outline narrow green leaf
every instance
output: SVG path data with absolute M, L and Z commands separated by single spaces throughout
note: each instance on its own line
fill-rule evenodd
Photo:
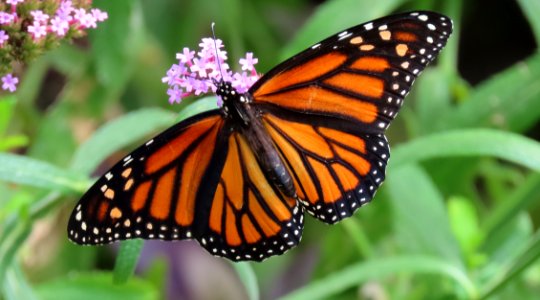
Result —
M 176 121 L 178 122 L 186 119 L 197 114 L 213 109 L 218 109 L 217 102 L 217 96 L 209 96 L 199 99 L 197 99 L 185 106 L 176 117 Z
M 6 132 L 6 130 L 9 123 L 11 119 L 16 102 L 16 99 L 14 95 L 3 95 L 0 99 L 0 139 Z
M 259 289 L 256 276 L 249 262 L 239 262 L 237 263 L 232 263 L 232 265 L 236 271 L 245 288 L 246 288 L 247 293 L 250 300 L 259 300 Z
M 536 54 L 525 61 L 517 63 L 504 71 L 497 74 L 490 79 L 477 86 L 467 98 L 455 109 L 442 118 L 436 125 L 439 130 L 443 129 L 484 126 L 504 128 L 513 131 L 521 131 L 528 128 L 537 121 L 540 116 L 540 72 L 540 54 Z
M 388 257 L 383 259 L 379 259 L 360 262 L 340 271 L 335 272 L 323 278 L 312 282 L 308 285 L 295 291 L 281 298 L 281 300 L 320 299 L 329 299 L 336 298 L 336 295 L 348 289 L 359 285 L 369 280 L 379 280 L 393 275 L 405 273 L 414 274 L 437 274 L 454 280 L 464 291 L 468 299 L 472 299 L 476 298 L 478 293 L 475 286 L 464 272 L 458 268 L 444 260 L 426 256 L 402 256 L 398 257 Z
M 0 153 L 0 180 L 18 184 L 22 184 L 45 188 L 53 190 L 83 192 L 88 186 L 88 180 L 75 173 L 58 168 L 48 163 L 30 158 L 18 155 L 6 153 Z
M 144 240 L 140 239 L 136 239 L 132 240 L 126 240 L 121 242 L 118 254 L 115 263 L 113 281 L 117 284 L 121 284 L 126 283 L 133 274 L 138 262 L 138 260 L 141 251 L 144 244 Z
M 136 55 L 144 44 L 143 23 L 141 6 L 139 1 L 123 0 L 109 1 L 99 0 L 94 2 L 94 6 L 101 8 L 109 14 L 109 18 L 101 24 L 99 30 L 93 31 L 89 34 L 92 41 L 92 49 L 93 59 L 96 64 L 96 75 L 101 85 L 113 90 L 119 90 L 125 85 L 132 73 L 137 62 Z
M 464 197 L 453 196 L 448 201 L 448 212 L 451 228 L 453 233 L 460 245 L 462 250 L 468 255 L 473 255 L 475 251 L 482 241 L 483 233 L 480 229 L 478 217 L 475 207 L 472 202 L 472 201 Z
M 9 270 L 14 266 L 13 263 L 16 253 L 29 235 L 31 230 L 31 226 L 27 217 L 18 218 L 18 222 L 13 222 L 4 228 L 3 229 L 0 246 L 0 283 L 5 281 L 10 279 L 4 277 L 9 275 Z M 10 275 L 16 275 L 15 273 Z
M 72 164 L 72 169 L 85 174 L 89 174 L 103 160 L 116 151 L 158 130 L 173 124 L 175 117 L 174 113 L 162 109 L 154 108 L 147 108 L 132 112 L 106 124 L 97 130 L 91 138 L 81 145 L 75 154 Z
M 387 187 L 395 214 L 394 221 L 396 230 L 400 236 L 402 245 L 412 252 L 435 255 L 444 259 L 458 268 L 464 268 L 458 244 L 451 232 L 443 198 L 441 194 L 423 169 L 415 165 L 410 165 L 397 168 L 393 168 L 388 172 Z
M 502 227 L 517 217 L 519 213 L 531 207 L 534 203 L 538 204 L 538 195 L 540 195 L 540 174 L 536 173 L 531 175 L 513 192 L 514 193 L 498 206 L 496 208 L 493 212 L 486 216 L 487 218 L 484 224 L 485 231 L 488 235 L 499 230 Z
M 488 299 L 507 284 L 513 280 L 536 261 L 540 256 L 540 231 L 537 231 L 535 235 L 532 239 L 529 245 L 517 259 L 507 268 L 500 268 L 495 276 L 493 276 L 493 280 L 484 287 L 483 287 L 480 299 Z
M 26 146 L 29 142 L 29 138 L 27 136 L 23 135 L 11 135 L 13 136 L 3 137 L 5 138 L 0 138 L 0 152 L 4 151 L 8 151 L 8 150 Z
M 29 285 L 27 280 L 19 265 L 14 263 L 7 271 L 5 275 L 5 280 L 2 281 L 3 288 L 1 290 L 2 295 L 4 300 L 18 300 L 22 299 L 27 300 L 31 300 L 38 299 L 35 294 L 31 286 Z
M 433 125 L 445 114 L 451 109 L 451 101 L 449 92 L 450 90 L 449 86 L 452 76 L 450 76 L 440 68 L 427 68 L 419 79 L 414 92 L 416 96 L 416 106 L 417 118 L 414 119 L 420 123 L 417 127 L 420 132 L 417 134 L 424 134 L 432 132 L 435 129 Z
M 339 0 L 335 1 L 329 1 L 322 4 L 318 7 L 315 13 L 301 29 L 297 33 L 295 37 L 281 53 L 281 58 L 285 59 L 330 35 L 358 24 L 364 22 L 387 15 L 394 9 L 405 2 L 404 0 L 370 1 L 346 0 Z
M 36 287 L 36 294 L 43 300 L 70 300 L 74 299 L 81 300 L 92 300 L 96 299 L 103 300 L 116 300 L 120 299 L 141 300 L 154 300 L 159 299 L 159 294 L 156 288 L 147 281 L 137 278 L 130 279 L 126 284 L 120 285 L 112 283 L 112 273 L 84 273 L 72 274 L 68 277 L 48 281 Z
M 469 129 L 467 130 L 458 130 L 439 133 L 416 139 L 407 143 L 399 145 L 392 153 L 391 166 L 396 167 L 428 159 L 444 157 L 459 156 L 490 156 L 506 160 L 529 168 L 533 170 L 540 171 L 540 143 L 517 134 L 502 131 L 487 129 Z
M 537 44 L 540 44 L 540 1 L 536 0 L 518 0 L 518 2 L 521 7 L 522 11 L 527 18 L 532 28 L 533 33 L 535 36 Z

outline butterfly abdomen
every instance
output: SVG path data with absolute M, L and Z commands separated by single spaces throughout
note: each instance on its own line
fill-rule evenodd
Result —
M 269 135 L 262 123 L 259 117 L 256 116 L 255 109 L 248 104 L 244 105 L 244 111 L 250 120 L 250 126 L 245 127 L 241 130 L 255 154 L 259 163 L 270 181 L 286 196 L 289 197 L 296 198 L 296 192 L 291 175 L 285 165 Z

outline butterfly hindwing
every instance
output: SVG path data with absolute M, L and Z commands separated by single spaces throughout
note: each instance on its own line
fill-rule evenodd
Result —
M 267 113 L 263 117 L 266 128 L 292 174 L 299 199 L 309 213 L 324 222 L 332 224 L 350 216 L 361 206 L 371 201 L 377 189 L 385 179 L 385 171 L 389 155 L 389 148 L 385 136 L 381 134 L 366 134 L 347 123 L 336 119 L 331 122 L 325 119 L 309 119 L 305 117 L 293 118 L 290 113 L 284 117 Z
M 285 196 L 269 182 L 246 139 L 240 134 L 235 132 L 230 135 L 228 142 L 228 149 L 223 149 L 227 154 L 217 189 L 213 197 L 209 217 L 207 234 L 203 234 L 199 239 L 200 243 L 212 254 L 227 257 L 233 260 L 262 260 L 270 256 L 282 253 L 298 244 L 301 237 L 303 226 L 303 208 L 296 200 Z

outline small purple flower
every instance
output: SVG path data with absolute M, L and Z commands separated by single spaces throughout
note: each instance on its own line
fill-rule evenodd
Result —
M 167 93 L 169 96 L 169 103 L 171 104 L 176 103 L 180 103 L 182 99 L 182 95 L 183 91 L 177 86 L 174 86 L 174 87 L 168 90 Z
M 39 10 L 33 10 L 35 11 L 31 11 L 30 13 L 33 17 L 34 18 L 34 22 L 42 23 L 46 23 L 48 21 L 49 17 L 49 15 L 43 13 L 43 11 Z
M 246 58 L 241 58 L 239 61 L 239 62 L 242 66 L 242 70 L 251 71 L 255 69 L 254 66 L 254 65 L 258 63 L 258 59 L 257 58 L 253 58 L 253 54 L 252 52 L 248 52 L 247 54 L 246 52 Z
M 79 17 L 75 16 L 75 18 L 83 28 L 96 28 L 97 26 L 96 19 L 93 14 L 89 13 L 85 13 Z M 83 10 L 84 12 L 84 8 L 79 10 Z
M 1 78 L 2 84 L 2 89 L 7 90 L 11 91 L 9 92 L 13 92 L 17 89 L 16 85 L 18 84 L 19 80 L 16 76 L 15 78 L 12 74 L 6 74 Z
M 72 5 L 72 2 L 68 0 L 68 1 L 62 1 L 57 11 L 56 12 L 56 16 L 68 22 L 70 22 L 73 20 L 73 16 L 72 18 L 71 14 L 74 9 Z
M 46 26 L 44 25 L 39 24 L 38 22 L 34 21 L 32 25 L 28 26 L 28 32 L 32 34 L 34 40 L 37 40 L 46 35 Z
M 178 53 L 176 54 L 176 58 L 179 59 L 180 62 L 185 64 L 186 63 L 190 62 L 194 57 L 195 51 L 190 51 L 190 49 L 186 47 L 184 47 L 182 53 Z
M 65 35 L 67 32 L 69 28 L 69 22 L 64 19 L 58 16 L 55 16 L 51 21 L 50 30 L 60 37 Z
M 0 46 L 1 48 L 4 44 L 9 38 L 9 37 L 4 30 L 0 30 Z
M 107 12 L 104 12 L 99 9 L 91 9 L 91 12 L 93 16 L 97 22 L 102 22 L 109 18 Z
M 0 25 L 5 25 L 13 23 L 15 19 L 15 15 L 10 13 L 4 12 L 0 12 Z

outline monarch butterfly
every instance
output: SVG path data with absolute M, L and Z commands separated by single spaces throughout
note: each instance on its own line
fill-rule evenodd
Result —
M 350 216 L 361 206 L 369 202 L 385 178 L 385 170 L 389 155 L 389 147 L 384 132 L 396 115 L 417 76 L 444 46 L 452 30 L 452 20 L 435 12 L 418 11 L 385 17 L 353 27 L 319 42 L 275 67 L 262 77 L 245 93 L 239 93 L 227 81 L 216 82 L 217 94 L 224 100 L 221 108 L 196 115 L 173 126 L 141 146 L 115 165 L 87 191 L 76 206 L 69 220 L 68 235 L 74 243 L 92 245 L 133 238 L 172 240 L 195 239 L 212 254 L 236 261 L 245 260 L 260 261 L 268 257 L 281 254 L 298 244 L 302 236 L 304 211 L 324 222 L 332 224 Z

